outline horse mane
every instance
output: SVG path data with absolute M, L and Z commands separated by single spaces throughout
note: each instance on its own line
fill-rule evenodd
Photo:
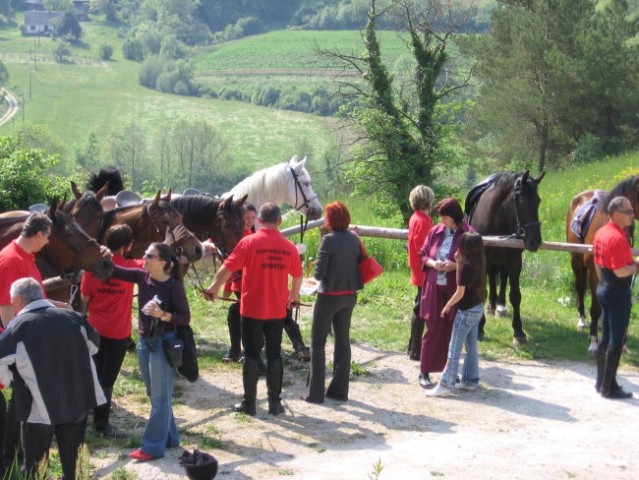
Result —
M 612 199 L 618 196 L 626 197 L 630 201 L 634 208 L 637 200 L 635 192 L 636 192 L 638 187 L 637 184 L 639 181 L 639 176 L 629 176 L 620 182 L 599 202 L 598 209 L 602 210 L 607 213 L 608 205 Z
M 175 198 L 172 198 L 170 202 L 182 215 L 184 225 L 203 224 L 208 223 L 213 224 L 221 200 L 209 195 L 199 194 L 201 195 L 188 195 Z
M 262 202 L 256 199 L 263 197 L 270 198 L 274 196 L 269 193 L 274 191 L 276 196 L 286 188 L 286 178 L 281 175 L 282 170 L 288 166 L 288 162 L 283 162 L 272 166 L 261 169 L 244 179 L 231 189 L 229 193 L 236 199 L 248 194 L 248 201 L 259 207 Z
M 508 188 L 512 188 L 515 182 L 524 172 L 500 172 L 495 175 L 494 180 L 494 184 L 495 186 L 503 189 Z
M 26 214 L 20 216 L 16 216 L 0 218 L 0 228 L 4 228 L 4 227 L 12 225 L 16 223 L 23 222 L 29 217 L 30 213 L 26 213 Z
M 116 167 L 102 167 L 97 174 L 94 173 L 90 175 L 88 182 L 87 180 L 86 188 L 91 191 L 96 192 L 108 183 L 108 188 L 106 194 L 107 196 L 115 195 L 124 189 L 124 185 L 121 171 Z

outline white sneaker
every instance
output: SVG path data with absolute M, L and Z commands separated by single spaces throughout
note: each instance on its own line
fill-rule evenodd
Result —
M 441 397 L 449 395 L 452 393 L 452 389 L 449 388 L 445 386 L 440 382 L 441 383 L 438 383 L 434 389 L 426 393 L 427 396 L 434 397 Z
M 455 384 L 455 388 L 461 390 L 473 392 L 477 389 L 477 385 L 476 384 L 472 384 L 460 382 Z

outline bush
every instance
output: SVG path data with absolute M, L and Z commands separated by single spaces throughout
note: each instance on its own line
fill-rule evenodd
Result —
M 604 149 L 601 140 L 596 136 L 590 133 L 587 133 L 579 140 L 575 148 L 571 153 L 571 159 L 573 164 L 583 164 L 588 163 L 602 159 L 605 155 Z
M 98 58 L 102 60 L 107 61 L 111 59 L 114 51 L 113 48 L 110 44 L 102 44 L 99 46 L 98 53 Z
M 124 43 L 122 47 L 123 54 L 125 58 L 129 60 L 141 62 L 144 58 L 144 49 L 143 45 L 141 41 L 133 38 L 128 38 Z

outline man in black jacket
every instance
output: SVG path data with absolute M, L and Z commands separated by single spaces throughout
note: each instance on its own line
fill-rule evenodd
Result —
M 34 474 L 40 461 L 47 456 L 54 434 L 57 442 L 63 471 L 65 479 L 75 479 L 76 461 L 79 448 L 83 442 L 87 423 L 87 412 L 97 405 L 103 404 L 106 400 L 98 381 L 91 355 L 98 350 L 99 337 L 82 316 L 75 312 L 58 308 L 45 299 L 40 285 L 35 279 L 28 277 L 13 282 L 10 290 L 11 302 L 17 314 L 10 326 L 0 337 L 0 380 L 7 385 L 13 378 L 13 393 L 16 404 L 16 415 L 20 425 L 21 443 L 24 456 L 23 470 L 29 478 Z

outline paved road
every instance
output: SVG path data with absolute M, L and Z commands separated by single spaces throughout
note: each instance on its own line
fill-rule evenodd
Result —
M 0 119 L 0 126 L 1 126 L 7 123 L 17 114 L 19 107 L 19 103 L 17 99 L 10 92 L 3 88 L 0 88 L 0 94 L 3 94 L 5 98 L 9 108 Z

